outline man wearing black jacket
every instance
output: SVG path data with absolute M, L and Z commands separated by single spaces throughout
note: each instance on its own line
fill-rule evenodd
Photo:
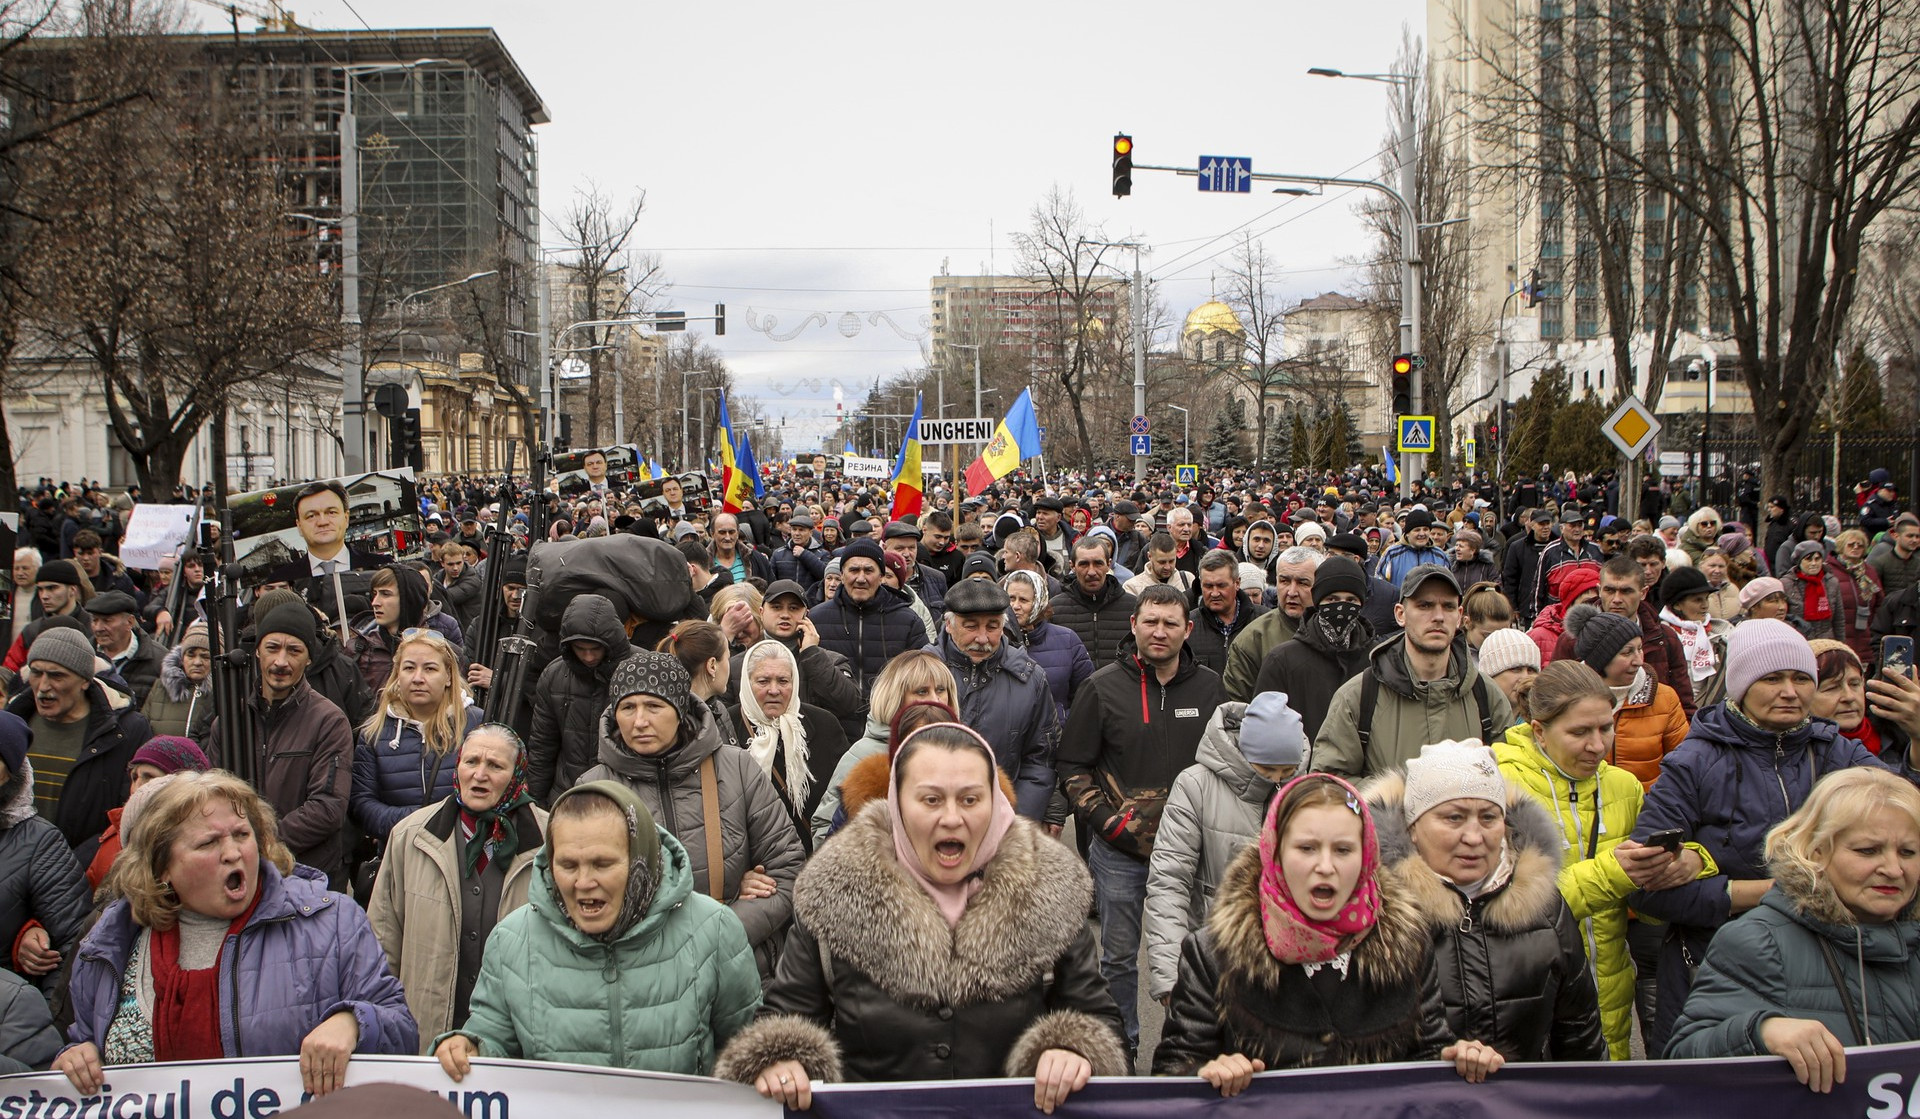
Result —
M 1093 878 L 1102 940 L 1101 971 L 1122 1011 L 1130 1050 L 1138 1045 L 1137 972 L 1143 903 L 1154 836 L 1174 778 L 1194 760 L 1199 741 L 1215 709 L 1227 699 L 1219 676 L 1196 663 L 1185 646 L 1192 629 L 1184 596 L 1167 585 L 1145 587 L 1133 611 L 1131 625 L 1135 648 L 1092 675 L 1076 693 L 1059 748 L 1056 765 L 1080 828 L 1091 835 L 1087 858 Z

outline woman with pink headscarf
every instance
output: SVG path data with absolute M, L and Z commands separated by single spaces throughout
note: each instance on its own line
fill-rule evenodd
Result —
M 1257 844 L 1250 844 L 1228 865 L 1205 926 L 1187 937 L 1153 1070 L 1156 1075 L 1198 1075 L 1229 1098 L 1246 1089 L 1254 1072 L 1437 1059 L 1453 1061 L 1463 1078 L 1479 1082 L 1504 1062 L 1491 1046 L 1472 1040 L 1454 1041 L 1448 1029 L 1429 931 L 1395 871 L 1384 868 L 1369 806 L 1352 786 L 1332 775 L 1315 773 L 1293 779 L 1271 801 Z
M 1100 972 L 1098 944 L 1086 920 L 1093 884 L 1073 851 L 1016 814 L 999 780 L 991 747 L 975 731 L 956 723 L 934 723 L 907 735 L 895 756 L 885 802 L 870 803 L 808 862 L 794 888 L 794 921 L 757 1022 L 731 1039 L 714 1075 L 746 1083 L 792 1110 L 809 1109 L 812 1082 L 934 1080 L 1003 1077 L 1035 1080 L 1035 1106 L 1049 1114 L 1092 1077 L 1129 1073 L 1119 1011 Z

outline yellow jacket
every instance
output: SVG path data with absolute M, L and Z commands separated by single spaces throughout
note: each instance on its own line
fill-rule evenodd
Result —
M 1589 960 L 1595 971 L 1603 1028 L 1612 1060 L 1629 1059 L 1635 977 L 1626 939 L 1628 916 L 1626 898 L 1635 888 L 1611 850 L 1631 835 L 1645 796 L 1639 781 L 1625 769 L 1603 762 L 1593 778 L 1574 782 L 1535 745 L 1531 724 L 1521 723 L 1507 730 L 1505 739 L 1493 745 L 1503 775 L 1524 788 L 1553 814 L 1563 836 L 1563 863 L 1557 883 L 1574 916 L 1581 921 Z M 1696 844 L 1686 845 L 1701 854 L 1708 874 L 1717 872 L 1710 856 Z

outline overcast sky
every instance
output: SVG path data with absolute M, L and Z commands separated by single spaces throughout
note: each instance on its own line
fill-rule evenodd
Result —
M 930 276 L 1010 270 L 1029 211 L 1055 184 L 1070 191 L 1114 240 L 1136 235 L 1152 247 L 1146 263 L 1178 316 L 1210 296 L 1212 277 L 1243 230 L 1258 236 L 1285 273 L 1280 283 L 1290 300 L 1354 284 L 1351 260 L 1366 248 L 1351 192 L 1311 198 L 1200 194 L 1192 178 L 1138 170 L 1130 199 L 1109 195 L 1109 138 L 1130 131 L 1138 162 L 1190 167 L 1200 154 L 1250 156 L 1256 171 L 1375 174 L 1387 131 L 1387 85 L 1309 77 L 1309 65 L 1375 72 L 1393 64 L 1405 27 L 1424 35 L 1424 0 L 1230 0 L 1208 4 L 1105 0 L 1099 3 L 988 0 L 942 5 L 815 0 L 808 3 L 637 3 L 596 0 L 288 0 L 303 25 L 328 29 L 492 26 L 544 99 L 553 122 L 539 129 L 544 209 L 559 215 L 576 189 L 590 182 L 617 199 L 646 193 L 639 243 L 660 253 L 669 305 L 710 314 L 713 302 L 728 304 L 728 335 L 718 341 L 741 385 L 789 422 L 788 448 L 807 450 L 830 416 L 835 381 L 857 402 L 875 378 L 921 362 L 920 345 L 869 319 L 878 310 L 910 334 L 922 334 Z M 817 312 L 827 319 L 783 343 L 751 328 L 753 321 L 784 336 Z M 218 11 L 189 4 L 201 27 L 224 25 Z M 842 334 L 845 313 L 858 315 L 859 334 Z

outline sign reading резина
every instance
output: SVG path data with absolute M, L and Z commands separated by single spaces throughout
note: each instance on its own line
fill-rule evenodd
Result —
M 1509 1064 L 1483 1084 L 1467 1084 L 1446 1063 L 1395 1064 L 1261 1074 L 1231 1105 L 1197 1077 L 1096 1079 L 1066 1104 L 1073 1119 L 1218 1119 L 1226 1113 L 1276 1119 L 1372 1119 L 1384 1115 L 1472 1115 L 1489 1119 L 1621 1119 L 1742 1119 L 1754 1115 L 1817 1119 L 1899 1119 L 1920 1114 L 1920 1043 L 1848 1049 L 1846 1082 L 1819 1096 L 1797 1083 L 1785 1061 L 1771 1057 L 1691 1061 Z M 476 1059 L 466 1080 L 454 1084 L 432 1058 L 355 1056 L 348 1065 L 347 1086 L 387 1081 L 414 1086 L 447 1100 L 467 1119 L 538 1119 L 571 1114 L 648 1119 L 869 1119 L 1033 1119 L 1031 1079 L 815 1086 L 812 1111 L 787 1114 L 745 1086 L 707 1079 L 524 1061 Z M 0 1077 L 0 1119 L 265 1119 L 304 1103 L 297 1057 L 279 1057 L 108 1068 L 103 1092 L 81 1097 L 59 1073 L 32 1073 Z

